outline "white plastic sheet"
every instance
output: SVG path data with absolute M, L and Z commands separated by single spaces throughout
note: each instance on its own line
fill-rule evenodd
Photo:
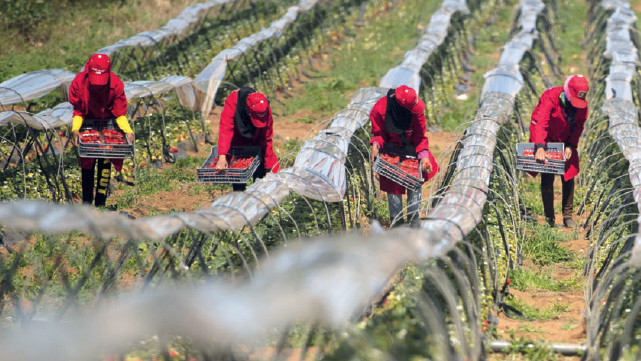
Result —
M 606 50 L 604 55 L 611 59 L 608 75 L 605 80 L 605 93 L 606 99 L 603 106 L 603 111 L 608 115 L 609 123 L 609 132 L 629 163 L 629 175 L 633 189 L 633 196 L 641 213 L 641 157 L 638 156 L 641 152 L 641 129 L 638 124 L 638 109 L 634 102 L 631 84 L 632 79 L 638 76 L 636 66 L 638 59 L 638 51 L 631 40 L 630 32 L 635 30 L 633 26 L 636 22 L 636 18 L 627 1 L 607 1 L 600 4 L 604 8 L 614 10 L 607 22 L 606 29 Z M 636 237 L 635 243 L 630 261 L 635 267 L 641 267 L 641 226 Z
M 0 83 L 0 106 L 4 106 L 21 103 L 41 97 L 58 88 L 62 91 L 63 97 L 67 97 L 68 88 L 76 74 L 63 69 L 50 69 L 48 70 L 41 70 L 23 74 L 8 80 Z

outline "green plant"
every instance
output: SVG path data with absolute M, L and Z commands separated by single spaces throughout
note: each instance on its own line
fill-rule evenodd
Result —
M 518 290 L 523 291 L 534 289 L 556 291 L 561 291 L 563 292 L 572 290 L 576 291 L 580 290 L 581 284 L 581 277 L 579 271 L 572 277 L 566 280 L 556 280 L 552 279 L 552 268 L 544 268 L 537 270 L 526 269 L 521 267 L 509 271 L 509 276 L 511 280 L 511 287 Z
M 537 308 L 527 304 L 517 297 L 513 296 L 506 299 L 506 304 L 516 308 L 516 309 L 521 310 L 525 316 L 535 320 L 548 320 L 552 319 L 556 317 L 562 313 L 567 311 L 570 305 L 565 305 L 554 302 L 551 306 L 544 308 Z
M 524 239 L 522 247 L 523 253 L 535 263 L 541 265 L 571 261 L 576 256 L 569 250 L 559 246 L 559 242 L 563 242 L 571 239 L 571 235 L 565 235 L 562 231 L 543 225 L 537 224 L 533 226 L 533 232 Z

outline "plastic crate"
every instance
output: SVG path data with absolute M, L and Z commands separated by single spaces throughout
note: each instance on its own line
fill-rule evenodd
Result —
M 386 150 L 385 154 L 393 156 L 399 156 L 403 159 L 412 159 L 418 161 L 418 177 L 408 173 L 399 167 L 383 159 L 380 155 L 376 157 L 373 165 L 374 167 L 374 172 L 378 173 L 379 175 L 389 179 L 395 183 L 412 190 L 419 189 L 423 183 L 422 173 L 420 169 L 420 161 L 414 156 L 403 154 L 398 154 L 404 152 L 397 151 L 390 149 L 384 149 Z
M 230 147 L 228 163 L 233 158 L 249 158 L 254 157 L 253 161 L 247 168 L 239 169 L 235 169 L 229 168 L 225 170 L 217 170 L 212 167 L 218 156 L 218 146 L 213 147 L 209 156 L 197 171 L 198 181 L 204 183 L 223 183 L 227 184 L 236 183 L 247 183 L 253 175 L 261 162 L 261 154 L 260 147 L 251 146 L 247 147 Z
M 134 149 L 133 144 L 129 143 L 124 132 L 114 125 L 114 119 L 85 119 L 80 130 L 81 136 L 78 145 L 78 152 L 81 157 L 94 158 L 122 159 L 129 158 L 133 158 L 134 154 Z M 104 130 L 115 130 L 121 134 L 124 140 L 124 144 L 116 144 L 106 143 L 103 133 Z M 94 130 L 100 133 L 100 140 L 95 143 L 82 142 L 82 133 L 88 130 Z
M 517 155 L 517 162 L 516 166 L 517 170 L 532 172 L 554 174 L 564 174 L 565 170 L 564 145 L 563 143 L 546 143 L 546 150 L 548 156 L 552 156 L 555 158 L 547 158 L 544 163 L 537 162 L 534 157 L 535 143 L 517 143 L 516 147 Z

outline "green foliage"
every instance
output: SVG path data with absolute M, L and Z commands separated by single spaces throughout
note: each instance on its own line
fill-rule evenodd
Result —
M 470 84 L 471 90 L 466 94 L 467 98 L 456 99 L 452 96 L 447 97 L 435 111 L 436 119 L 427 120 L 437 123 L 439 127 L 445 131 L 451 131 L 460 130 L 460 125 L 471 121 L 479 101 L 480 92 L 485 79 L 483 77 L 485 71 L 494 68 L 497 63 L 501 47 L 508 39 L 510 23 L 513 9 L 510 5 L 516 4 L 515 0 L 505 1 L 505 6 L 493 6 L 491 1 L 485 5 L 495 11 L 492 23 L 487 22 L 487 16 L 481 16 L 482 12 L 476 15 L 470 28 L 474 29 L 474 54 L 470 57 L 473 68 L 478 70 L 470 73 Z M 452 87 L 457 84 L 447 84 L 446 86 Z M 448 77 L 444 75 L 444 82 Z
M 558 316 L 562 313 L 567 311 L 570 305 L 566 304 L 554 303 L 550 306 L 545 308 L 537 308 L 527 304 L 517 297 L 515 296 L 510 296 L 512 297 L 506 298 L 505 303 L 521 311 L 525 316 L 535 320 L 549 320 L 553 319 Z
M 545 265 L 570 261 L 574 259 L 575 255 L 569 250 L 558 245 L 557 243 L 573 239 L 572 235 L 567 235 L 558 229 L 551 228 L 545 225 L 540 225 L 536 224 L 533 233 L 525 237 L 522 248 L 524 254 L 535 263 L 541 265 Z
M 563 36 L 559 36 L 559 48 L 563 50 L 563 55 L 560 60 L 560 64 L 564 74 L 567 75 L 580 73 L 587 74 L 586 63 L 582 57 L 585 52 L 582 41 L 587 24 L 586 25 L 587 3 L 579 1 L 563 1 L 559 3 L 559 22 L 562 26 Z
M 0 26 L 3 31 L 13 30 L 28 39 L 42 22 L 49 19 L 55 12 L 55 8 L 52 7 L 52 2 L 41 0 L 24 0 L 20 1 L 12 0 L 0 0 L 0 8 L 2 8 L 2 15 L 0 18 Z
M 576 291 L 580 290 L 581 284 L 580 282 L 581 278 L 578 272 L 572 278 L 565 280 L 554 280 L 552 277 L 553 268 L 546 268 L 536 271 L 519 267 L 509 271 L 509 276 L 511 280 L 511 287 L 517 290 L 524 291 L 534 289 L 556 291 L 563 291 L 563 292 L 572 290 Z

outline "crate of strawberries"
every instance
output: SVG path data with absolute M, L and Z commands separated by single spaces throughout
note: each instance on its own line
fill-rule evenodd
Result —
M 420 161 L 413 155 L 408 155 L 394 149 L 384 149 L 385 153 L 381 152 L 374 161 L 374 172 L 379 174 L 408 189 L 419 189 L 423 183 L 423 177 L 420 168 Z
M 535 151 L 535 143 L 517 143 L 516 147 L 517 155 L 517 161 L 516 168 L 519 170 L 539 173 L 560 174 L 564 174 L 565 170 L 564 145 L 563 143 L 546 143 L 546 158 L 544 162 L 537 162 L 534 157 Z
M 78 146 L 79 155 L 83 157 L 96 158 L 122 159 L 127 158 L 133 158 L 133 145 L 129 143 L 125 135 L 121 130 L 113 126 L 112 120 L 94 120 L 88 119 L 83 122 L 83 126 L 80 130 Z
M 223 170 L 218 170 L 215 168 L 218 160 L 218 146 L 212 147 L 211 154 L 197 171 L 198 181 L 205 183 L 223 183 L 227 184 L 236 183 L 246 183 L 249 181 L 261 162 L 261 154 L 260 147 L 253 146 L 241 147 L 230 147 L 229 154 L 227 157 L 228 168 Z

